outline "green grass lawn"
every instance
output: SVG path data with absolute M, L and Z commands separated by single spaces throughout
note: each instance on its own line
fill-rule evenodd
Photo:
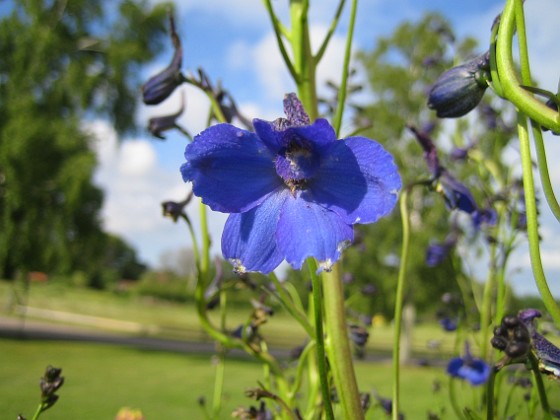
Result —
M 14 419 L 19 412 L 30 418 L 35 409 L 39 394 L 38 381 L 48 363 L 62 368 L 65 383 L 58 393 L 60 397 L 59 402 L 44 414 L 43 419 L 112 419 L 122 406 L 140 408 L 148 419 L 192 419 L 203 418 L 196 399 L 204 395 L 211 402 L 214 379 L 214 369 L 211 355 L 188 355 L 173 353 L 144 351 L 128 348 L 94 344 L 33 341 L 0 340 L 0 408 L 1 418 Z M 403 372 L 403 394 L 408 396 L 403 399 L 403 408 L 410 418 L 425 418 L 425 412 L 447 402 L 445 396 L 431 394 L 433 380 L 446 380 L 441 369 L 413 367 Z M 224 407 L 221 418 L 229 418 L 233 409 L 241 405 L 249 405 L 255 403 L 244 396 L 244 390 L 256 386 L 257 382 L 264 380 L 261 366 L 249 360 L 229 359 L 225 370 Z M 390 365 L 359 362 L 357 368 L 360 384 L 363 391 L 377 390 L 381 395 L 390 396 Z M 370 418 L 377 418 L 380 413 L 378 408 L 370 414 Z

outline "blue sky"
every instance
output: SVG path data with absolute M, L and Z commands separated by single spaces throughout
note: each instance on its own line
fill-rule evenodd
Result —
M 284 92 L 293 91 L 293 86 L 281 61 L 264 7 L 261 0 L 190 0 L 178 3 L 177 28 L 183 42 L 184 54 L 183 69 L 187 72 L 202 67 L 214 81 L 220 80 L 236 99 L 247 116 L 272 119 L 281 115 L 281 102 Z M 139 251 L 140 257 L 153 266 L 158 266 L 161 253 L 190 246 L 190 240 L 185 227 L 162 217 L 160 203 L 166 200 L 180 200 L 188 193 L 188 186 L 183 184 L 179 172 L 186 140 L 178 134 L 169 133 L 165 142 L 154 140 L 146 133 L 127 139 L 118 147 L 114 130 L 103 121 L 90 122 L 90 127 L 98 136 L 97 149 L 101 163 L 95 179 L 107 194 L 103 215 L 106 228 L 125 237 Z M 487 48 L 490 24 L 503 6 L 503 0 L 478 0 L 466 2 L 462 0 L 362 0 L 359 5 L 355 34 L 355 48 L 372 49 L 379 36 L 389 35 L 401 21 L 418 19 L 427 11 L 437 11 L 451 21 L 458 34 L 475 36 L 482 43 L 481 51 Z M 544 87 L 554 91 L 560 74 L 558 47 L 555 42 L 555 30 L 560 17 L 560 9 L 554 0 L 530 0 L 526 4 L 533 75 Z M 179 108 L 181 93 L 186 97 L 186 114 L 179 120 L 192 134 L 203 130 L 209 106 L 203 95 L 189 87 L 184 87 L 164 103 L 156 107 L 140 106 L 137 119 L 143 126 L 150 116 L 168 114 Z M 560 290 L 560 282 L 553 282 L 560 272 L 560 246 L 559 231 L 548 212 L 543 212 L 543 261 L 548 264 L 552 289 Z M 350 1 L 331 47 L 319 69 L 319 85 L 327 79 L 339 80 L 340 68 Z M 325 31 L 337 4 L 335 0 L 311 1 L 311 19 L 312 33 L 318 40 Z M 512 280 L 517 290 L 522 293 L 537 292 L 529 275 L 526 251 L 522 247 L 515 258 L 519 273 Z M 219 244 L 225 215 L 212 214 L 210 220 L 214 243 Z M 163 51 L 159 60 L 145 69 L 146 76 L 166 66 L 173 52 Z M 287 0 L 273 0 L 273 4 L 283 18 L 287 18 Z M 553 137 L 548 140 L 551 145 L 550 156 L 558 155 L 558 138 Z M 189 212 L 196 221 L 197 209 L 193 202 L 189 208 Z M 553 168 L 553 175 L 560 183 L 560 168 Z

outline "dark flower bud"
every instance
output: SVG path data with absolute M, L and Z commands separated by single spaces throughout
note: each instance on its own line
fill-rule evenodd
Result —
M 519 342 L 511 342 L 513 343 L 508 343 L 507 348 L 503 350 L 505 354 L 509 356 L 510 358 L 514 359 L 522 357 L 527 354 L 530 349 L 530 345 L 529 343 Z
M 506 339 L 504 337 L 498 336 L 494 336 L 491 340 L 491 345 L 498 350 L 503 351 L 506 349 L 508 343 Z
M 62 369 L 53 367 L 49 365 L 46 369 L 44 376 L 40 379 L 41 399 L 41 412 L 51 407 L 55 404 L 59 397 L 59 396 L 54 393 L 63 385 L 64 381 L 64 377 L 60 376 Z
M 182 58 L 183 52 L 181 42 L 176 32 L 175 28 L 174 19 L 170 15 L 170 25 L 171 37 L 174 48 L 174 56 L 169 66 L 159 73 L 153 76 L 142 86 L 143 102 L 148 105 L 155 105 L 160 103 L 170 96 L 173 91 L 184 81 L 184 77 L 181 72 Z
M 494 329 L 494 336 L 491 340 L 491 345 L 498 350 L 503 351 L 505 355 L 503 359 L 496 364 L 496 368 L 500 369 L 507 364 L 525 361 L 532 346 L 530 333 L 522 318 L 515 316 L 508 315 L 503 317 L 501 324 Z
M 488 81 L 490 80 L 489 67 L 489 53 L 487 52 L 466 63 L 452 68 L 441 75 L 432 87 L 429 93 L 428 103 L 428 107 L 436 111 L 436 115 L 440 118 L 451 118 L 460 117 L 468 113 L 477 106 L 488 86 Z

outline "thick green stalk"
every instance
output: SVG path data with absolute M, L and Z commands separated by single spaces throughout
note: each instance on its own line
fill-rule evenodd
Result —
M 325 323 L 327 337 L 326 344 L 327 352 L 336 388 L 344 414 L 344 419 L 353 420 L 363 420 L 364 416 L 354 370 L 345 313 L 343 288 L 339 273 L 338 264 L 334 264 L 332 271 L 322 273 L 324 297 Z
M 393 381 L 392 404 L 392 416 L 393 420 L 398 420 L 399 409 L 400 405 L 400 340 L 402 325 L 402 317 L 404 298 L 404 292 L 406 277 L 406 267 L 408 258 L 410 235 L 410 223 L 407 205 L 408 195 L 412 187 L 408 187 L 402 191 L 400 198 L 400 206 L 402 226 L 403 231 L 402 234 L 403 238 L 400 263 L 395 301 L 393 348 L 392 363 Z
M 307 14 L 309 5 L 307 1 L 303 0 L 290 0 L 290 12 L 292 28 L 291 37 L 294 70 L 298 77 L 295 81 L 298 89 L 298 96 L 312 121 L 318 117 L 318 102 L 316 90 L 316 62 L 312 52 L 309 32 L 308 19 Z

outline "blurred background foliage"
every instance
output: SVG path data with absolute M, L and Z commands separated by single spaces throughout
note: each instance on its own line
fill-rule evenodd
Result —
M 153 61 L 167 39 L 167 15 L 172 5 L 130 0 L 53 2 L 33 0 L 15 2 L 15 8 L 0 21 L 0 248 L 0 276 L 11 279 L 34 270 L 68 278 L 73 285 L 120 290 L 117 285 L 122 279 L 136 280 L 139 293 L 181 302 L 191 298 L 194 282 L 193 252 L 185 248 L 162 256 L 160 269 L 151 271 L 137 258 L 136 251 L 124 240 L 103 230 L 100 215 L 104 193 L 91 182 L 97 162 L 91 146 L 92 139 L 82 123 L 92 117 L 109 119 L 120 134 L 135 131 L 134 116 L 139 94 L 141 66 Z M 426 104 L 426 94 L 441 72 L 481 52 L 472 38 L 458 39 L 448 21 L 438 14 L 427 14 L 416 22 L 403 22 L 390 36 L 378 39 L 372 51 L 359 51 L 355 63 L 363 80 L 351 80 L 352 91 L 369 93 L 350 97 L 351 125 L 362 135 L 378 140 L 395 156 L 405 186 L 431 177 L 420 146 L 407 126 L 428 131 L 437 147 L 442 164 L 471 190 L 480 207 L 493 202 L 493 195 L 513 180 L 505 154 L 512 136 L 512 111 L 486 99 L 473 117 L 454 122 L 437 120 Z M 436 267 L 426 266 L 426 250 L 432 242 L 445 240 L 455 217 L 445 206 L 442 198 L 427 187 L 414 190 L 411 199 L 412 243 L 408 271 L 407 301 L 421 313 L 434 313 L 444 293 L 460 294 L 459 282 L 474 278 L 473 272 L 458 255 L 449 257 Z M 402 236 L 399 210 L 395 210 L 392 215 L 373 225 L 360 225 L 356 231 L 356 243 L 347 251 L 342 263 L 351 310 L 368 315 L 381 314 L 391 319 Z M 489 239 L 467 223 L 460 226 L 472 257 L 483 257 Z M 288 271 L 286 276 L 303 297 L 307 295 L 307 271 Z M 228 263 L 223 263 L 224 278 L 230 279 L 231 290 L 250 290 L 258 296 L 259 289 L 233 278 Z M 331 117 L 337 87 L 332 84 L 334 98 L 323 98 L 324 117 Z M 469 149 L 478 150 L 462 160 L 454 160 L 450 154 L 456 148 Z M 493 173 L 477 165 L 476 156 L 492 162 Z M 258 285 L 267 282 L 262 276 L 254 276 Z M 512 294 L 511 308 L 517 304 Z
M 32 271 L 69 275 L 78 271 L 86 274 L 90 286 L 103 287 L 114 278 L 138 278 L 145 267 L 137 259 L 134 249 L 123 240 L 105 232 L 99 219 L 104 193 L 91 182 L 97 159 L 91 147 L 92 139 L 83 126 L 84 121 L 94 116 L 110 119 L 119 133 L 134 130 L 134 118 L 140 82 L 138 68 L 151 61 L 162 47 L 166 31 L 166 17 L 172 5 L 160 3 L 152 7 L 147 1 L 97 1 L 74 0 L 70 2 L 28 0 L 14 2 L 13 9 L 0 22 L 0 192 L 0 276 L 10 278 Z

